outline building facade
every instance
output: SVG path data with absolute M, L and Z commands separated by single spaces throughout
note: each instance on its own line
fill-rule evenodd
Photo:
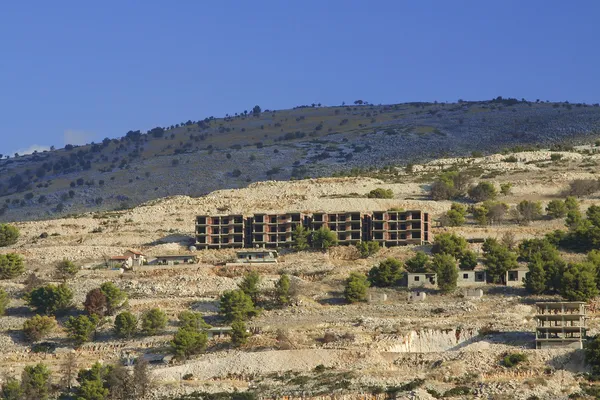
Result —
M 536 333 L 536 348 L 541 349 L 559 347 L 582 349 L 586 334 L 587 327 L 586 304 L 583 302 L 541 302 L 536 304 L 536 314 L 535 318 L 537 322 Z

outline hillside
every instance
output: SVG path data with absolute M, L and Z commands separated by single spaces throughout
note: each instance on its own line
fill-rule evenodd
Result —
M 294 300 L 288 307 L 272 307 L 265 301 L 265 310 L 247 323 L 253 334 L 241 348 L 230 347 L 228 338 L 210 341 L 205 353 L 171 364 L 153 365 L 150 370 L 154 384 L 152 399 L 173 399 L 177 395 L 199 391 L 213 392 L 250 390 L 262 398 L 307 398 L 335 394 L 337 398 L 362 398 L 387 392 L 402 398 L 434 399 L 442 392 L 456 398 L 575 399 L 588 386 L 581 374 L 587 372 L 582 350 L 564 349 L 534 350 L 534 301 L 556 299 L 556 295 L 529 295 L 524 288 L 486 285 L 483 299 L 463 299 L 461 289 L 449 295 L 432 289 L 423 303 L 406 301 L 407 290 L 398 287 L 370 288 L 371 293 L 388 295 L 388 301 L 345 304 L 342 293 L 349 272 L 365 272 L 390 256 L 404 261 L 420 249 L 429 252 L 430 246 L 413 246 L 382 249 L 375 255 L 362 260 L 353 248 L 335 247 L 327 251 L 283 251 L 279 264 L 230 269 L 220 264 L 234 257 L 234 250 L 198 250 L 199 264 L 141 268 L 120 274 L 110 270 L 87 268 L 102 265 L 104 259 L 133 247 L 150 256 L 187 252 L 196 214 L 221 212 L 246 213 L 291 210 L 314 211 L 373 210 L 397 207 L 428 210 L 435 221 L 450 208 L 451 202 L 429 200 L 425 183 L 440 168 L 456 168 L 499 185 L 511 182 L 512 192 L 497 198 L 512 208 L 524 200 L 540 201 L 544 205 L 561 196 L 572 180 L 596 178 L 600 154 L 593 154 L 594 147 L 585 146 L 558 153 L 545 150 L 472 158 L 447 158 L 414 165 L 411 172 L 395 171 L 393 181 L 366 177 L 321 178 L 286 182 L 271 181 L 251 183 L 248 188 L 221 190 L 199 197 L 177 196 L 151 201 L 137 207 L 116 212 L 96 212 L 69 217 L 15 223 L 22 233 L 16 245 L 0 249 L 0 253 L 17 252 L 25 257 L 28 271 L 20 277 L 0 281 L 0 286 L 10 294 L 11 302 L 6 316 L 0 318 L 0 374 L 17 377 L 24 366 L 43 361 L 51 368 L 57 381 L 73 344 L 59 328 L 44 339 L 57 347 L 51 354 L 33 352 L 21 333 L 23 322 L 33 314 L 22 298 L 27 276 L 33 273 L 45 282 L 56 282 L 52 269 L 63 257 L 87 267 L 67 283 L 74 290 L 74 307 L 57 319 L 63 327 L 68 316 L 79 314 L 87 292 L 109 280 L 129 294 L 129 311 L 139 316 L 153 307 L 161 307 L 170 321 L 159 334 L 120 339 L 113 332 L 114 316 L 108 317 L 93 340 L 76 349 L 78 368 L 87 368 L 99 358 L 105 363 L 119 363 L 128 355 L 167 354 L 181 310 L 199 310 L 212 325 L 220 325 L 218 295 L 237 286 L 248 268 L 260 272 L 263 297 L 268 298 L 280 273 L 290 274 L 294 289 Z M 555 229 L 564 229 L 565 219 L 542 218 L 523 226 L 509 218 L 496 225 L 478 225 L 470 216 L 463 227 L 435 227 L 433 233 L 454 232 L 466 238 L 498 238 L 510 231 L 516 240 L 538 237 Z M 528 360 L 514 369 L 502 365 L 503 356 L 517 352 L 525 354 Z M 363 196 L 374 188 L 392 189 L 393 199 L 374 199 Z M 590 336 L 598 333 L 597 307 L 590 312 Z M 582 210 L 599 201 L 596 195 L 580 197 Z M 560 252 L 566 261 L 583 259 L 583 254 Z M 483 261 L 480 243 L 469 245 Z M 470 395 L 460 396 L 465 387 Z
M 359 104 L 336 107 L 305 106 L 289 110 L 253 112 L 222 118 L 211 118 L 152 129 L 146 133 L 131 131 L 119 139 L 105 139 L 102 143 L 61 149 L 0 160 L 0 221 L 27 220 L 61 216 L 89 211 L 123 209 L 154 199 L 176 195 L 198 196 L 219 189 L 244 187 L 250 183 L 268 179 L 285 180 L 296 178 L 326 176 L 352 170 L 420 162 L 442 156 L 469 155 L 473 152 L 489 153 L 519 146 L 537 146 L 566 145 L 592 141 L 600 132 L 600 107 L 582 104 L 533 102 L 500 99 L 490 101 L 462 102 L 453 104 L 411 103 L 388 105 Z

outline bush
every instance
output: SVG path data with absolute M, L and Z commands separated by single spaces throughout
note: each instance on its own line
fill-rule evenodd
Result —
M 542 208 L 540 202 L 531 201 L 527 200 L 523 200 L 517 205 L 517 209 L 519 222 L 528 223 L 535 220 L 540 219 L 542 215 Z
M 561 295 L 570 301 L 588 301 L 599 294 L 596 281 L 596 270 L 593 264 L 587 263 L 580 263 L 576 264 L 570 264 L 563 273 L 561 284 Z
M 103 292 L 97 288 L 91 290 L 87 293 L 85 302 L 84 303 L 84 308 L 88 315 L 97 315 L 98 317 L 102 317 L 106 315 L 107 311 L 107 299 Z
M 82 344 L 91 340 L 96 328 L 98 322 L 98 318 L 94 315 L 89 317 L 84 315 L 81 315 L 77 317 L 70 316 L 65 324 L 65 328 L 67 332 L 68 337 L 78 346 L 82 345 Z
M 54 317 L 36 315 L 31 318 L 25 321 L 23 325 L 23 332 L 27 340 L 34 342 L 38 341 L 45 337 L 55 329 L 57 325 L 57 323 Z
M 370 191 L 367 195 L 368 198 L 391 199 L 394 197 L 394 192 L 390 189 L 377 188 Z
M 115 333 L 118 337 L 123 338 L 129 338 L 133 336 L 137 331 L 137 327 L 138 321 L 136 316 L 130 312 L 126 311 L 117 315 L 115 319 L 114 328 Z
M 429 256 L 422 251 L 418 251 L 414 256 L 405 261 L 405 267 L 408 272 L 417 273 L 421 273 L 430 271 L 428 265 L 430 260 Z
M 504 183 L 500 184 L 500 191 L 502 195 L 506 196 L 511 194 L 512 188 L 512 183 Z
M 9 253 L 7 254 L 0 254 L 0 279 L 11 279 L 16 277 L 22 274 L 25 270 L 23 256 L 13 253 Z
M 73 298 L 73 294 L 70 288 L 63 284 L 57 286 L 57 285 L 50 284 L 45 286 L 39 287 L 33 290 L 24 297 L 30 307 L 34 309 L 36 313 L 51 315 L 63 312 L 70 306 Z
M 311 242 L 313 248 L 325 250 L 333 246 L 337 245 L 337 237 L 336 233 L 331 231 L 328 227 L 323 226 L 317 230 L 312 232 L 311 237 Z
M 238 320 L 246 320 L 257 314 L 257 310 L 255 308 L 251 298 L 241 290 L 235 290 L 231 291 L 225 291 L 220 299 L 219 313 L 223 316 L 226 321 L 231 322 Z
M 478 185 L 471 187 L 468 192 L 469 196 L 476 202 L 482 202 L 488 200 L 493 200 L 497 197 L 497 192 L 495 186 L 491 182 L 483 181 L 478 183 Z
M 201 313 L 187 310 L 182 312 L 178 315 L 179 323 L 179 327 L 189 329 L 198 330 L 198 331 L 210 328 L 211 326 L 205 322 Z
M 600 190 L 600 182 L 596 180 L 590 179 L 576 179 L 578 180 L 571 181 L 567 190 L 567 194 L 571 196 L 580 197 L 590 195 Z
M 20 235 L 20 233 L 18 229 L 12 225 L 6 224 L 0 224 L 0 247 L 12 246 L 16 243 Z
M 432 266 L 433 270 L 437 272 L 437 280 L 438 286 L 442 292 L 447 293 L 455 290 L 457 286 L 458 272 L 456 260 L 452 255 L 446 254 L 437 254 L 433 257 Z
M 107 314 L 111 315 L 119 309 L 126 306 L 127 300 L 127 293 L 119 288 L 111 282 L 106 282 L 100 286 L 100 289 L 106 298 L 107 304 Z
M 550 156 L 551 161 L 558 161 L 562 159 L 563 157 L 563 155 L 558 153 L 552 153 Z
M 523 362 L 527 362 L 527 357 L 525 354 L 521 353 L 512 353 L 507 355 L 503 358 L 502 363 L 505 367 L 510 368 L 511 368 Z
M 232 329 L 231 336 L 231 344 L 236 347 L 239 347 L 246 343 L 247 339 L 250 335 L 247 331 L 246 326 L 244 322 L 240 320 L 236 320 L 231 325 Z
M 566 217 L 567 211 L 567 207 L 563 201 L 559 200 L 551 200 L 548 204 L 546 208 L 546 212 L 549 217 L 553 219 L 557 219 Z
M 468 246 L 467 241 L 462 237 L 449 233 L 443 233 L 435 236 L 434 245 L 433 243 L 432 252 L 434 254 L 450 254 L 455 258 L 460 259 L 463 253 L 467 250 Z
M 461 226 L 465 224 L 467 211 L 466 207 L 458 203 L 453 203 L 450 210 L 446 213 L 442 221 L 444 225 L 451 226 Z
M 179 360 L 184 360 L 190 357 L 190 356 L 202 353 L 206 348 L 207 342 L 208 340 L 206 332 L 188 327 L 180 327 L 171 342 L 171 351 Z
M 56 265 L 56 277 L 64 281 L 71 278 L 75 277 L 79 269 L 72 261 L 65 259 L 61 261 Z
M 287 274 L 283 274 L 280 278 L 275 285 L 275 291 L 276 299 L 277 303 L 281 306 L 285 306 L 289 304 L 291 300 L 290 297 L 290 279 Z
M 597 335 L 592 338 L 586 341 L 585 348 L 585 360 L 587 365 L 591 366 L 592 374 L 596 376 L 600 375 L 600 335 Z
M 21 377 L 21 391 L 23 395 L 22 399 L 31 399 L 48 400 L 51 389 L 51 372 L 45 364 L 41 363 L 34 366 L 26 366 L 23 371 Z
M 431 184 L 430 191 L 430 195 L 433 200 L 447 200 L 460 197 L 464 195 L 470 183 L 471 179 L 466 173 L 457 171 L 448 171 L 441 174 L 436 181 Z
M 362 241 L 358 243 L 357 242 L 356 247 L 360 254 L 361 258 L 367 258 L 371 256 L 376 254 L 380 249 L 380 247 L 379 242 L 373 241 Z
M 388 258 L 381 262 L 378 266 L 374 266 L 368 273 L 368 280 L 373 286 L 382 287 L 387 287 L 395 285 L 399 282 L 402 276 L 402 263 L 394 258 Z
M 367 297 L 367 290 L 369 286 L 369 282 L 366 276 L 362 274 L 356 273 L 351 273 L 349 278 L 347 279 L 344 294 L 345 299 L 350 303 L 365 301 Z
M 161 310 L 157 308 L 153 308 L 145 313 L 142 317 L 141 322 L 141 331 L 146 335 L 156 335 L 158 332 L 166 327 L 167 317 L 165 313 Z
M 443 397 L 445 398 L 450 397 L 465 396 L 471 394 L 471 390 L 469 387 L 465 386 L 458 386 L 444 392 Z
M 0 288 L 0 316 L 1 316 L 5 315 L 6 311 L 6 309 L 8 306 L 10 302 L 10 298 L 8 294 L 4 289 Z
M 260 276 L 257 271 L 253 271 L 247 274 L 246 274 L 243 280 L 239 285 L 239 288 L 247 295 L 251 298 L 254 304 L 257 304 L 259 299 L 260 291 L 258 287 L 260 283 Z

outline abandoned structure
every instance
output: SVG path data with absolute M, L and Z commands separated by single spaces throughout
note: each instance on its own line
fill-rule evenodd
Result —
M 585 338 L 587 326 L 586 305 L 584 302 L 542 302 L 536 304 L 536 314 L 535 318 L 537 322 L 536 333 L 536 348 L 540 349 L 556 347 L 565 347 L 582 349 Z
M 528 267 L 522 266 L 524 267 L 519 267 L 509 270 L 505 273 L 504 282 L 507 286 L 524 286 L 524 281 L 529 271 Z
M 163 255 L 161 256 L 157 256 L 152 262 L 153 264 L 162 265 L 168 265 L 189 264 L 198 263 L 198 258 L 194 255 Z
M 487 282 L 487 274 L 485 269 L 481 269 L 467 270 L 460 269 L 458 272 L 457 285 L 460 286 L 466 286 L 485 285 Z
M 111 256 L 107 261 L 108 267 L 113 268 L 123 268 L 127 269 L 131 268 L 135 266 L 141 266 L 145 264 L 147 260 L 145 255 L 140 252 L 133 250 L 128 250 L 121 256 Z
M 240 251 L 236 252 L 236 258 L 235 263 L 277 263 L 278 254 L 276 250 L 257 249 L 257 250 Z
M 431 242 L 429 214 L 418 210 L 408 211 L 374 211 L 370 213 L 363 213 L 358 211 L 329 213 L 321 212 L 306 214 L 298 212 L 278 213 L 274 214 L 259 213 L 247 218 L 241 214 L 231 215 L 201 215 L 196 217 L 196 244 L 199 248 L 208 249 L 253 247 L 257 246 L 268 248 L 291 247 L 294 242 L 293 232 L 299 225 L 313 231 L 325 227 L 336 233 L 339 245 L 353 245 L 362 241 L 375 241 L 386 247 L 414 244 L 416 245 Z
M 405 272 L 400 285 L 409 288 L 437 288 L 437 273 L 427 273 L 425 272 L 421 273 L 417 273 Z

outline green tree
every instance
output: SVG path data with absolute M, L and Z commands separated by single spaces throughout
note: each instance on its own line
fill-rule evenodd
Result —
M 549 217 L 553 219 L 557 219 L 564 218 L 566 215 L 568 210 L 564 202 L 560 200 L 551 200 L 548 204 L 546 208 L 546 213 Z
M 290 291 L 291 282 L 289 276 L 286 274 L 282 274 L 280 278 L 275 285 L 275 293 L 277 301 L 279 305 L 285 306 L 289 304 L 291 300 Z
M 471 179 L 467 173 L 456 171 L 445 171 L 430 185 L 430 196 L 435 200 L 445 200 L 457 198 L 465 195 L 466 191 L 470 184 Z
M 596 282 L 596 271 L 594 266 L 588 263 L 569 264 L 562 277 L 561 295 L 570 301 L 587 301 L 599 294 Z
M 179 359 L 184 360 L 193 355 L 202 353 L 206 348 L 208 339 L 205 331 L 193 328 L 189 326 L 183 326 L 178 329 L 171 342 L 171 350 L 175 357 Z
M 427 254 L 422 251 L 417 251 L 414 256 L 410 258 L 405 261 L 405 268 L 408 272 L 417 273 L 429 272 L 429 264 L 430 258 Z
M 535 220 L 540 219 L 542 215 L 542 209 L 541 202 L 538 202 L 526 200 L 522 200 L 517 206 L 518 213 L 520 222 L 528 223 Z
M 511 194 L 512 184 L 513 183 L 504 183 L 500 184 L 500 191 L 502 195 L 506 196 Z
M 57 323 L 54 317 L 35 315 L 33 317 L 25 321 L 23 325 L 23 332 L 27 340 L 34 342 L 38 341 L 42 339 L 47 336 L 57 327 Z
M 465 224 L 467 211 L 466 207 L 458 203 L 452 203 L 451 208 L 446 214 L 444 220 L 446 225 L 451 226 L 461 226 Z
M 63 284 L 57 285 L 49 284 L 34 289 L 24 297 L 30 307 L 34 309 L 36 313 L 51 315 L 63 312 L 72 305 L 73 293 L 69 287 Z
M 34 366 L 26 366 L 23 371 L 21 377 L 21 387 L 23 394 L 23 399 L 30 400 L 36 399 L 39 400 L 48 400 L 51 388 L 51 373 L 48 367 L 44 363 L 40 363 Z
M 357 242 L 356 247 L 360 254 L 361 258 L 367 258 L 371 256 L 376 254 L 380 249 L 380 247 L 379 242 L 373 241 L 362 241 L 358 243 Z
M 451 254 L 437 254 L 433 257 L 432 264 L 433 270 L 435 270 L 437 274 L 437 280 L 438 286 L 442 292 L 447 293 L 451 292 L 457 288 L 458 270 L 456 264 L 456 260 Z
M 350 275 L 346 282 L 344 293 L 345 300 L 351 303 L 365 301 L 367 297 L 367 290 L 369 286 L 369 282 L 365 275 L 354 272 L 350 274 Z
M 0 288 L 0 316 L 1 316 L 5 315 L 6 311 L 7 308 L 10 302 L 10 298 L 7 292 L 2 288 Z
M 117 315 L 115 319 L 114 326 L 114 330 L 116 335 L 121 338 L 130 338 L 136 334 L 137 330 L 138 320 L 135 315 L 128 311 L 124 311 Z
M 153 308 L 143 314 L 141 321 L 141 331 L 146 335 L 156 335 L 158 332 L 166 327 L 167 320 L 167 316 L 163 311 L 158 308 Z
M 65 325 L 68 337 L 78 346 L 82 345 L 84 343 L 91 341 L 98 323 L 98 318 L 94 315 L 89 317 L 85 315 L 80 315 L 76 317 L 70 316 Z
M 451 233 L 441 233 L 443 234 L 436 235 L 432 249 L 432 254 L 450 254 L 455 258 L 460 259 L 463 253 L 467 250 L 468 246 L 467 242 L 464 238 Z
M 469 270 L 473 270 L 477 265 L 477 256 L 475 252 L 468 250 L 467 249 L 462 255 L 459 260 L 459 265 L 461 269 Z
M 247 342 L 247 338 L 251 335 L 247 331 L 246 325 L 242 320 L 237 320 L 232 323 L 231 342 L 233 346 L 238 347 L 243 345 Z
M 302 225 L 298 224 L 295 229 L 293 234 L 294 244 L 294 249 L 297 251 L 303 251 L 309 248 L 308 240 L 309 238 L 309 233 L 307 229 Z
M 497 196 L 497 191 L 493 183 L 485 181 L 480 181 L 477 185 L 470 188 L 468 192 L 469 196 L 476 202 L 482 202 L 488 200 L 494 200 Z
M 71 260 L 64 259 L 56 264 L 56 277 L 66 282 L 66 280 L 75 277 L 79 269 Z
M 392 286 L 398 283 L 402 276 L 402 263 L 396 259 L 391 257 L 379 263 L 379 265 L 372 267 L 368 274 L 368 280 L 373 286 L 382 287 L 387 287 Z
M 11 279 L 16 277 L 22 274 L 25 270 L 23 258 L 21 255 L 13 253 L 6 254 L 0 254 L 0 279 Z
M 591 366 L 593 376 L 597 376 L 600 375 L 600 335 L 597 335 L 592 338 L 586 341 L 585 348 L 585 360 L 588 365 Z
M 579 202 L 578 201 L 575 197 L 571 196 L 567 196 L 564 202 L 567 211 L 575 211 L 579 212 L 580 210 Z
M 185 310 L 178 315 L 179 325 L 180 329 L 181 328 L 191 329 L 199 331 L 207 329 L 211 327 L 208 323 L 205 322 L 203 317 L 201 313 L 188 310 Z
M 257 271 L 252 271 L 245 275 L 243 281 L 238 285 L 241 290 L 249 296 L 252 300 L 254 304 L 257 304 L 260 296 L 260 291 L 258 287 L 260 283 L 260 276 Z
M 516 253 L 510 251 L 507 247 L 500 244 L 496 239 L 489 238 L 483 243 L 484 259 L 484 265 L 486 265 L 488 277 L 495 283 L 501 282 L 507 271 L 518 266 Z
M 100 287 L 100 289 L 105 296 L 107 301 L 107 311 L 108 315 L 111 315 L 121 308 L 125 307 L 127 302 L 128 297 L 126 292 L 120 289 L 115 285 L 111 282 L 104 282 Z
M 11 377 L 6 379 L 2 385 L 0 392 L 0 398 L 3 400 L 23 400 L 23 392 L 21 388 L 21 383 L 16 379 Z
M 5 247 L 15 245 L 20 235 L 19 230 L 15 226 L 7 224 L 0 224 L 0 247 Z
M 541 257 L 537 257 L 530 262 L 529 261 L 528 267 L 529 271 L 525 279 L 525 287 L 527 291 L 533 294 L 541 294 L 547 291 L 546 280 L 546 275 L 543 261 L 542 261 Z
M 107 399 L 110 393 L 107 382 L 114 368 L 110 365 L 103 365 L 97 362 L 88 369 L 83 369 L 78 372 L 77 380 L 80 384 L 77 390 L 77 400 L 103 400 Z
M 533 239 L 523 240 L 519 245 L 518 251 L 520 260 L 530 263 L 539 260 L 544 271 L 545 281 L 545 293 L 552 293 L 560 291 L 562 277 L 566 264 L 561 258 L 557 249 L 547 238 L 542 239 Z
M 324 226 L 317 230 L 312 232 L 311 237 L 311 241 L 313 249 L 314 248 L 325 250 L 333 246 L 337 245 L 337 237 L 336 233 L 331 231 L 328 227 Z
M 84 303 L 84 308 L 89 315 L 96 315 L 99 317 L 104 317 L 107 313 L 107 299 L 103 292 L 98 288 L 96 288 L 91 290 L 87 293 L 85 302 Z
M 231 291 L 225 291 L 220 299 L 219 313 L 223 316 L 226 321 L 231 322 L 238 320 L 246 320 L 257 314 L 257 310 L 255 308 L 251 298 L 241 290 L 235 290 Z
M 393 191 L 390 189 L 377 188 L 372 190 L 367 194 L 368 199 L 369 198 L 391 199 L 395 196 L 394 195 Z
M 253 115 L 255 116 L 259 116 L 261 112 L 262 111 L 260 106 L 256 105 L 255 105 L 252 110 Z

